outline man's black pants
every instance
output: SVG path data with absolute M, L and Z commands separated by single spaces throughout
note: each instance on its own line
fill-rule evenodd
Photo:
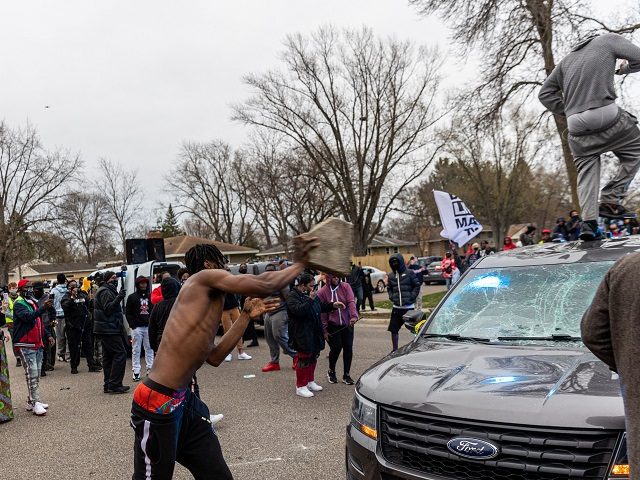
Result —
M 345 375 L 349 374 L 353 356 L 354 327 L 350 326 L 345 327 L 333 325 L 329 324 L 327 328 L 329 335 L 329 340 L 328 342 L 330 347 L 329 362 L 329 367 L 331 371 L 335 371 L 337 361 L 341 352 L 343 353 L 343 361 L 344 369 L 343 374 Z
M 103 350 L 103 359 L 104 389 L 109 390 L 121 387 L 126 368 L 126 361 L 127 357 L 126 350 L 122 335 L 117 334 L 113 335 L 99 335 L 101 341 Z
M 368 300 L 370 307 L 371 311 L 375 309 L 373 288 L 365 288 L 364 291 L 365 298 L 363 302 L 362 303 L 362 310 L 366 309 L 365 308 L 366 301 Z
M 182 403 L 174 412 L 167 414 L 154 413 L 142 408 L 134 401 L 132 407 L 131 425 L 135 432 L 133 480 L 169 480 L 173 478 L 175 462 L 179 463 L 190 471 L 195 480 L 232 480 L 233 477 L 223 457 L 220 444 L 211 424 L 209 408 L 199 398 L 188 390 Z
M 85 358 L 89 367 L 95 367 L 96 365 L 93 353 L 92 334 L 89 328 L 80 329 L 78 328 L 72 328 L 67 324 L 65 328 L 65 333 L 67 338 L 68 346 L 70 353 L 70 365 L 72 369 L 77 369 L 80 363 L 81 351 Z

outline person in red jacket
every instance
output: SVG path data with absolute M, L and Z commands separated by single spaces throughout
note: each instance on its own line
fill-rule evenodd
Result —
M 161 287 L 159 284 L 152 292 L 151 296 L 151 300 L 152 306 L 162 301 L 163 297 Z M 165 278 L 170 278 L 171 274 L 167 271 L 163 271 L 160 275 L 159 281 L 157 283 L 161 284 Z
M 516 249 L 517 247 L 513 242 L 511 238 L 512 237 L 506 236 L 504 239 L 504 245 L 502 250 L 505 251 Z
M 47 300 L 41 308 L 33 297 L 33 289 L 31 283 L 23 278 L 18 284 L 18 297 L 14 303 L 14 326 L 13 331 L 14 345 L 18 350 L 25 372 L 28 390 L 27 410 L 32 411 L 36 415 L 41 416 L 47 413 L 48 405 L 40 401 L 39 380 L 42 365 L 44 346 L 42 338 L 46 338 L 50 345 L 55 340 L 45 327 L 41 319 L 42 315 L 53 306 L 53 300 Z

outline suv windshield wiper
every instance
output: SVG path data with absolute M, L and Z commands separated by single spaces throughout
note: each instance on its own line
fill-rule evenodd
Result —
M 521 340 L 542 341 L 582 341 L 581 337 L 577 337 L 566 334 L 553 334 L 549 336 L 505 336 L 497 337 L 497 340 L 502 341 L 517 341 Z
M 454 333 L 444 334 L 426 333 L 422 335 L 425 338 L 442 338 L 454 341 L 468 341 L 476 343 L 490 343 L 490 339 L 486 338 L 471 337 L 463 336 Z

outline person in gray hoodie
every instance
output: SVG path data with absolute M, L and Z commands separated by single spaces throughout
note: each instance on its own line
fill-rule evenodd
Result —
M 567 117 L 569 146 L 573 155 L 577 170 L 577 188 L 582 217 L 585 220 L 579 237 L 584 240 L 593 240 L 603 238 L 598 228 L 598 216 L 613 219 L 636 217 L 621 206 L 630 185 L 640 167 L 640 133 L 636 117 L 617 106 L 615 102 L 617 96 L 614 87 L 614 74 L 622 75 L 640 71 L 640 48 L 618 34 L 607 33 L 602 35 L 589 37 L 578 44 L 554 69 L 544 83 L 539 93 L 539 99 L 544 106 L 555 115 Z M 601 154 L 611 151 L 619 158 L 620 164 L 617 174 L 602 189 L 598 208 L 598 193 L 600 182 Z M 622 62 L 616 71 L 616 63 L 619 58 Z
M 65 274 L 59 273 L 57 276 L 57 285 L 51 289 L 49 296 L 52 297 L 56 314 L 55 321 L 55 335 L 58 351 L 58 360 L 62 362 L 66 362 L 70 355 L 67 355 L 67 342 L 65 334 L 65 325 L 64 310 L 62 309 L 61 302 L 62 298 L 67 294 L 67 280 Z

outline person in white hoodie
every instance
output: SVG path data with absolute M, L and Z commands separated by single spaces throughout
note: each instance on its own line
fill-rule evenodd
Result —
M 59 273 L 57 276 L 57 285 L 51 289 L 49 296 L 53 298 L 54 307 L 56 312 L 55 327 L 55 333 L 58 350 L 58 360 L 65 363 L 69 357 L 67 354 L 67 342 L 65 334 L 65 326 L 64 311 L 61 305 L 61 301 L 67 292 L 67 280 L 65 274 Z

